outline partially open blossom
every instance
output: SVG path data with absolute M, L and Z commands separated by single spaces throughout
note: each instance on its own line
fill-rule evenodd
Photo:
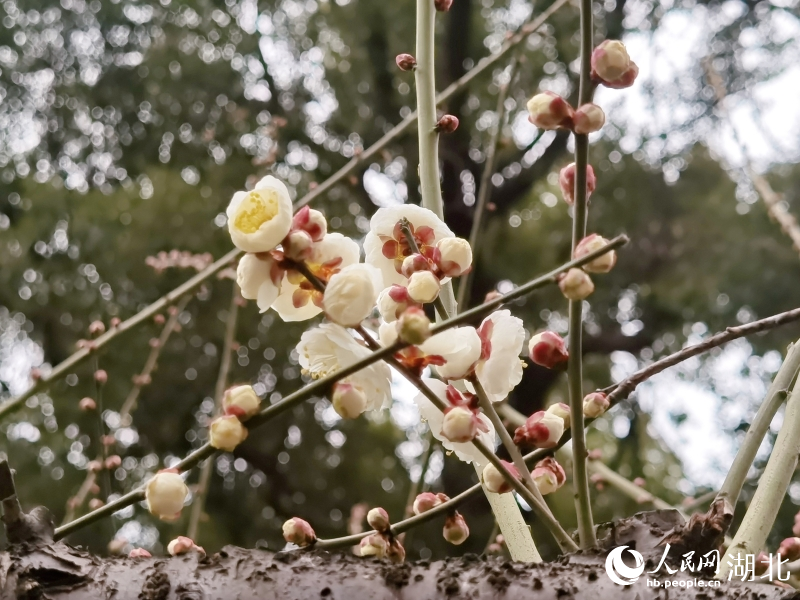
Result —
M 165 521 L 173 521 L 178 519 L 186 499 L 189 494 L 189 490 L 183 479 L 176 470 L 166 469 L 160 471 L 149 480 L 145 488 L 145 497 L 147 506 L 150 513 Z
M 91 398 L 87 397 L 82 399 L 79 403 L 79 407 L 82 412 L 88 412 L 96 410 L 97 406 L 96 402 Z
M 403 71 L 411 71 L 416 67 L 417 63 L 415 57 L 410 54 L 403 53 L 396 56 L 396 63 L 398 67 Z
M 513 486 L 507 481 L 504 476 L 493 464 L 489 463 L 483 469 L 481 477 L 483 483 L 488 491 L 499 494 L 507 493 L 513 490 Z M 513 478 L 520 479 L 520 474 L 514 465 L 506 461 L 500 461 Z
M 562 169 L 559 174 L 559 184 L 564 201 L 570 206 L 574 205 L 574 200 L 576 167 L 575 163 L 571 163 Z M 587 164 L 586 175 L 586 195 L 587 201 L 596 188 L 596 177 L 592 166 Z
M 450 329 L 432 336 L 419 347 L 424 354 L 442 356 L 445 360 L 445 365 L 436 366 L 436 370 L 440 377 L 447 380 L 464 378 L 472 369 L 481 356 L 481 339 L 474 327 L 465 326 Z
M 150 552 L 143 548 L 135 548 L 129 551 L 128 557 L 133 558 L 151 558 L 152 556 Z
M 168 543 L 167 551 L 172 556 L 176 556 L 188 553 L 193 551 L 205 555 L 204 549 L 196 544 L 191 538 L 184 536 L 179 536 Z
M 558 282 L 559 287 L 566 298 L 570 300 L 577 301 L 585 299 L 594 292 L 594 285 L 591 279 L 582 269 L 577 268 L 573 268 L 560 276 Z
M 560 335 L 550 331 L 545 331 L 531 337 L 528 344 L 529 356 L 532 361 L 536 364 L 551 369 L 566 362 L 570 358 L 563 339 Z
M 223 407 L 225 414 L 237 416 L 241 420 L 245 420 L 253 416 L 259 412 L 261 400 L 251 385 L 237 385 L 226 390 L 223 396 Z
M 367 521 L 370 526 L 377 531 L 382 532 L 386 531 L 390 528 L 391 524 L 388 513 L 384 508 L 377 507 L 370 510 L 367 515 Z
M 314 531 L 310 524 L 306 521 L 297 517 L 294 517 L 284 522 L 282 529 L 283 537 L 287 542 L 295 544 L 300 547 L 308 546 L 316 541 L 316 536 Z
M 407 285 L 408 293 L 412 300 L 421 304 L 433 302 L 438 295 L 441 287 L 438 277 L 429 271 L 420 271 L 411 274 Z
M 301 230 L 291 231 L 284 239 L 282 245 L 283 251 L 286 257 L 295 261 L 304 261 L 310 257 L 314 243 L 309 233 Z
M 529 114 L 529 120 L 532 124 L 541 129 L 548 130 L 563 128 L 572 129 L 574 110 L 564 98 L 552 92 L 547 91 L 533 96 L 527 103 L 527 107 Z
M 378 297 L 377 302 L 378 309 L 384 321 L 388 323 L 393 323 L 409 306 L 418 306 L 410 296 L 406 287 L 394 284 L 381 291 Z
M 430 331 L 431 325 L 430 321 L 421 308 L 413 306 L 406 309 L 397 321 L 396 325 L 399 338 L 403 341 L 410 344 L 417 345 L 421 344 L 430 337 Z
M 446 541 L 454 545 L 461 545 L 469 536 L 469 529 L 463 516 L 456 511 L 452 515 L 448 515 L 445 521 L 443 529 L 443 536 Z
M 561 487 L 566 482 L 566 475 L 562 466 L 553 457 L 547 457 L 536 464 L 531 474 L 532 477 L 542 495 L 546 495 L 552 493 Z
M 252 191 L 235 193 L 227 209 L 228 227 L 234 245 L 246 252 L 267 252 L 277 247 L 289 232 L 292 224 L 292 204 L 289 192 L 284 183 L 272 176 L 266 176 L 258 182 Z
M 438 120 L 435 126 L 435 130 L 440 133 L 452 133 L 458 128 L 459 122 L 458 118 L 453 115 L 449 114 L 445 114 Z
M 223 415 L 213 420 L 209 427 L 209 442 L 212 447 L 225 451 L 231 452 L 241 443 L 247 438 L 248 431 L 236 415 Z
M 471 268 L 473 256 L 471 247 L 468 241 L 461 238 L 454 237 L 441 239 L 436 245 L 440 253 L 439 262 L 440 269 L 445 276 L 450 277 L 458 277 L 464 274 Z
M 790 561 L 794 561 L 800 559 L 800 537 L 791 537 L 785 539 L 781 542 L 776 554 L 782 558 Z
M 389 542 L 383 534 L 379 533 L 378 533 L 367 536 L 361 540 L 359 549 L 361 557 L 368 556 L 374 556 L 377 558 L 382 558 L 386 557 L 389 547 Z
M 414 515 L 418 515 L 434 508 L 450 499 L 446 495 L 439 493 L 438 495 L 431 492 L 425 492 L 418 495 L 415 499 L 412 507 Z
M 573 131 L 577 134 L 587 134 L 599 131 L 603 126 L 605 122 L 605 115 L 603 111 L 598 105 L 591 103 L 587 103 L 579 107 L 575 112 L 573 117 L 574 125 Z
M 549 406 L 545 411 L 549 413 L 559 417 L 563 419 L 565 429 L 568 429 L 570 427 L 571 419 L 570 407 L 564 403 L 556 403 Z
M 540 448 L 555 448 L 564 432 L 564 420 L 554 414 L 544 411 L 537 411 L 527 418 L 524 424 L 516 429 L 514 439 L 515 443 L 522 444 L 522 443 Z
M 608 409 L 610 405 L 606 395 L 601 392 L 594 392 L 585 396 L 583 403 L 583 412 L 586 417 L 592 418 L 596 418 L 600 416 Z
M 256 300 L 259 309 L 262 313 L 269 309 L 277 298 L 281 290 L 281 284 L 284 277 L 284 272 L 278 265 L 277 261 L 267 253 L 259 254 L 245 254 L 240 260 L 237 267 L 237 281 L 243 298 L 250 300 Z
M 331 401 L 332 405 L 337 414 L 345 419 L 354 419 L 361 415 L 367 408 L 368 404 L 366 395 L 362 389 L 350 383 L 340 382 L 334 383 Z
M 327 232 L 327 222 L 323 214 L 319 211 L 306 206 L 297 211 L 293 217 L 291 229 L 294 231 L 302 231 L 308 234 L 313 242 L 318 242 L 322 240 Z
M 638 67 L 631 60 L 626 48 L 622 42 L 617 40 L 605 40 L 594 49 L 591 58 L 592 76 L 608 87 L 620 89 L 632 85 L 638 73 Z
M 332 276 L 327 285 L 323 299 L 323 305 L 327 318 L 345 327 L 356 327 L 371 313 L 375 305 L 378 294 L 382 288 L 382 276 L 378 269 L 368 264 L 361 263 L 348 266 Z
M 371 352 L 368 348 L 357 342 L 346 329 L 333 323 L 325 323 L 304 332 L 296 348 L 300 365 L 306 373 L 315 379 L 327 376 L 351 365 L 368 356 Z M 347 377 L 345 383 L 349 383 L 361 389 L 367 398 L 367 410 L 374 410 L 391 405 L 391 370 L 385 362 L 378 361 Z
M 587 255 L 604 247 L 608 244 L 608 240 L 597 234 L 590 234 L 579 242 L 574 251 L 573 258 L 577 259 Z M 614 250 L 611 250 L 582 266 L 585 271 L 592 273 L 608 273 L 614 266 L 618 257 Z
M 509 310 L 499 310 L 488 316 L 477 330 L 482 343 L 481 357 L 475 367 L 475 374 L 491 402 L 501 402 L 521 382 L 523 374 L 523 364 L 520 357 L 524 344 L 525 332 L 522 320 L 512 315 Z

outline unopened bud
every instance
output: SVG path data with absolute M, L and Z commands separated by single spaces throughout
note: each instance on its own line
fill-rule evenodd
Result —
M 308 546 L 316 541 L 316 536 L 314 531 L 308 522 L 297 517 L 293 517 L 285 522 L 282 527 L 283 536 L 286 541 L 301 547 Z
M 585 396 L 583 403 L 583 412 L 586 417 L 591 418 L 596 418 L 600 416 L 609 408 L 610 404 L 605 393 L 599 392 L 594 392 Z
M 110 320 L 109 324 L 112 329 L 116 328 L 120 325 L 122 321 L 119 317 L 114 317 Z
M 417 63 L 415 58 L 410 54 L 404 53 L 396 55 L 396 63 L 398 67 L 403 71 L 411 71 L 416 67 Z
M 104 462 L 104 466 L 106 470 L 114 470 L 120 467 L 122 463 L 122 458 L 118 455 L 112 455 L 108 457 Z
M 201 547 L 196 545 L 194 541 L 190 538 L 185 536 L 178 536 L 169 543 L 167 550 L 171 556 L 176 556 L 188 553 L 192 551 L 195 551 L 201 554 L 205 555 L 205 550 Z
M 434 4 L 436 11 L 441 12 L 446 12 L 450 10 L 453 0 L 434 0 Z
M 591 56 L 591 62 L 592 74 L 603 82 L 612 82 L 619 79 L 629 70 L 631 63 L 630 57 L 624 44 L 618 40 L 605 40 L 594 49 Z
M 159 325 L 163 325 L 164 324 L 166 320 L 164 316 L 164 315 L 159 313 L 159 314 L 154 315 L 153 319 L 155 323 Z
M 114 538 L 108 543 L 107 548 L 109 554 L 114 555 L 121 555 L 128 543 L 128 541 L 124 538 Z
M 782 541 L 777 551 L 778 556 L 790 561 L 794 561 L 800 559 L 800 537 L 790 537 L 792 538 L 787 538 Z
M 421 304 L 433 302 L 439 294 L 441 285 L 439 280 L 431 271 L 421 271 L 412 274 L 408 282 L 408 293 L 412 300 Z
M 410 296 L 406 287 L 395 284 L 382 290 L 379 295 L 377 301 L 378 309 L 384 321 L 388 323 L 394 322 L 410 305 L 415 304 L 413 299 Z
M 471 247 L 468 241 L 464 239 L 455 237 L 447 237 L 437 241 L 437 247 L 440 254 L 439 265 L 443 274 L 448 277 L 458 277 L 464 274 L 471 268 L 473 256 Z
M 800 512 L 798 512 L 794 517 L 794 523 L 792 531 L 796 536 L 800 536 Z
M 448 516 L 445 521 L 443 529 L 443 536 L 446 541 L 454 545 L 461 545 L 469 536 L 469 529 L 463 516 L 456 511 L 454 514 Z
M 305 206 L 298 211 L 293 217 L 291 231 L 303 231 L 309 234 L 313 242 L 321 241 L 327 232 L 327 222 L 323 214 L 319 211 Z
M 418 495 L 415 499 L 412 507 L 415 515 L 418 515 L 444 503 L 442 499 L 443 494 L 436 494 L 429 492 L 425 492 Z
M 214 448 L 229 452 L 231 452 L 248 437 L 248 431 L 236 415 L 223 415 L 213 420 L 209 427 L 209 443 Z
M 576 167 L 575 163 L 571 163 L 562 169 L 559 174 L 559 184 L 564 201 L 571 206 L 574 204 L 575 196 L 575 183 Z M 586 197 L 587 201 L 596 188 L 596 177 L 592 166 L 587 164 L 586 175 Z
M 605 122 L 605 115 L 602 109 L 598 106 L 592 103 L 588 103 L 579 107 L 575 112 L 573 117 L 574 125 L 573 131 L 577 134 L 587 134 L 599 131 L 603 126 Z
M 563 339 L 560 335 L 550 331 L 545 331 L 531 337 L 528 346 L 530 360 L 536 364 L 551 369 L 566 362 L 570 358 Z
M 574 110 L 564 98 L 550 91 L 534 95 L 527 103 L 527 107 L 529 114 L 529 121 L 539 129 L 550 130 L 562 128 L 572 129 Z
M 566 475 L 562 466 L 553 457 L 547 457 L 536 464 L 534 469 L 531 474 L 532 477 L 542 495 L 546 495 L 554 492 L 560 488 L 566 482 Z
M 175 469 L 165 469 L 160 471 L 149 480 L 145 488 L 145 498 L 148 509 L 152 514 L 165 521 L 174 521 L 178 519 L 189 491 L 182 478 Z
M 571 419 L 571 415 L 570 408 L 567 404 L 563 403 L 555 403 L 547 408 L 546 411 L 547 412 L 562 418 L 564 422 L 565 429 L 568 429 L 570 427 Z
M 474 439 L 478 432 L 478 419 L 472 411 L 462 406 L 455 406 L 447 409 L 444 415 L 441 434 L 448 440 L 455 443 L 461 443 L 468 442 Z
M 512 483 L 507 482 L 503 474 L 490 462 L 482 471 L 482 481 L 488 491 L 499 494 L 510 492 L 513 488 Z M 506 461 L 500 461 L 513 478 L 519 479 L 520 476 L 518 471 L 514 465 Z
M 311 254 L 314 243 L 309 233 L 302 230 L 290 231 L 282 243 L 285 255 L 291 260 L 302 261 L 308 258 Z
M 91 510 L 96 510 L 104 506 L 105 502 L 101 499 L 98 498 L 94 498 L 89 501 L 88 505 Z
M 84 412 L 88 412 L 96 410 L 97 406 L 96 402 L 91 398 L 87 397 L 82 399 L 79 403 L 80 410 Z
M 438 121 L 435 126 L 435 130 L 440 133 L 446 133 L 444 134 L 455 132 L 459 125 L 459 119 L 453 115 L 445 114 Z
M 88 328 L 89 335 L 93 337 L 97 337 L 105 332 L 106 329 L 104 324 L 102 321 L 96 320 L 91 323 Z
M 245 420 L 253 416 L 259 412 L 261 400 L 251 385 L 239 385 L 228 389 L 223 396 L 223 408 L 226 414 L 237 416 L 241 420 Z
M 108 381 L 108 375 L 106 371 L 102 369 L 98 369 L 94 374 L 94 379 L 98 384 L 103 385 Z
M 42 377 L 42 373 L 40 369 L 36 368 L 32 368 L 30 371 L 30 375 L 31 379 L 35 382 L 39 381 Z
M 591 234 L 580 241 L 576 247 L 572 258 L 577 259 L 599 250 L 608 244 L 608 240 L 597 234 Z M 617 260 L 617 256 L 614 250 L 609 251 L 583 266 L 583 270 L 592 273 L 607 273 L 613 268 Z
M 414 345 L 419 345 L 429 338 L 431 325 L 430 321 L 421 308 L 412 306 L 404 311 L 396 323 L 397 330 L 399 338 L 404 342 Z
M 143 548 L 135 548 L 129 551 L 128 557 L 133 558 L 151 558 L 152 556 L 150 552 Z
M 367 515 L 367 522 L 372 528 L 379 532 L 384 532 L 390 529 L 391 524 L 388 513 L 384 508 L 377 507 L 370 510 Z
M 502 297 L 501 293 L 495 290 L 494 290 L 487 293 L 484 298 L 484 303 L 487 303 Z
M 92 460 L 87 464 L 87 468 L 90 472 L 97 473 L 103 469 L 103 465 L 102 461 L 98 460 Z
M 645 479 L 641 477 L 637 477 L 633 479 L 632 483 L 638 487 L 644 487 L 646 483 Z
M 414 273 L 420 271 L 425 271 L 430 270 L 430 265 L 427 259 L 419 253 L 415 253 L 405 258 L 402 263 L 401 272 L 404 276 L 408 278 Z
M 573 268 L 568 271 L 559 277 L 558 285 L 565 297 L 570 300 L 577 301 L 585 299 L 594 292 L 594 285 L 590 277 L 581 269 L 577 268 Z
M 331 400 L 334 409 L 338 415 L 345 419 L 354 419 L 361 415 L 366 409 L 367 405 L 367 396 L 361 388 L 350 383 L 340 381 L 334 385 Z
M 514 439 L 515 443 L 522 444 L 522 443 L 540 448 L 555 448 L 564 432 L 564 420 L 561 418 L 551 413 L 543 411 L 537 411 L 527 418 L 524 424 L 516 429 Z
M 389 549 L 389 543 L 384 535 L 378 533 L 372 534 L 362 539 L 359 548 L 361 556 L 374 556 L 377 558 L 383 558 L 386 556 Z
M 405 561 L 406 553 L 404 548 L 400 542 L 395 538 L 393 538 L 389 545 L 386 555 L 392 562 L 397 563 L 402 563 Z
M 639 74 L 639 68 L 632 60 L 629 67 L 624 74 L 614 81 L 600 81 L 604 86 L 613 89 L 623 89 L 632 86 Z
M 382 285 L 382 277 L 380 271 L 374 266 L 364 263 L 360 263 L 348 266 L 332 276 L 329 281 L 324 293 L 323 304 L 326 316 L 334 322 L 344 327 L 356 327 L 367 317 L 372 313 L 378 295 Z

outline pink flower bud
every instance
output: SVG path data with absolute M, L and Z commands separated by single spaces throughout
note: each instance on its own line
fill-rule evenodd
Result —
M 89 336 L 96 337 L 103 334 L 106 329 L 104 323 L 101 321 L 97 320 L 92 322 L 89 326 L 88 330 Z
M 188 553 L 194 551 L 199 553 L 205 555 L 205 550 L 201 547 L 196 545 L 192 539 L 185 536 L 178 536 L 169 543 L 167 550 L 171 556 L 176 556 Z
M 545 331 L 531 337 L 528 346 L 530 360 L 536 364 L 551 369 L 566 362 L 569 357 L 563 338 L 554 332 L 549 331 Z
M 444 416 L 441 434 L 448 440 L 455 443 L 461 443 L 468 442 L 474 439 L 478 432 L 479 421 L 476 415 L 469 409 L 462 406 L 455 406 L 447 409 Z
M 251 385 L 241 385 L 232 387 L 225 391 L 223 398 L 223 407 L 225 414 L 234 415 L 241 420 L 245 420 L 253 416 L 259 412 L 261 400 Z
M 110 320 L 109 324 L 112 329 L 116 328 L 120 325 L 122 321 L 119 317 L 114 317 Z
M 594 392 L 585 396 L 583 403 L 583 412 L 586 417 L 591 418 L 596 418 L 600 416 L 609 408 L 610 404 L 605 393 L 599 392 Z
M 163 325 L 164 324 L 166 319 L 165 319 L 164 315 L 159 313 L 159 314 L 154 315 L 153 319 L 155 323 L 159 325 Z
M 547 412 L 562 418 L 564 422 L 565 429 L 568 429 L 570 427 L 571 419 L 571 415 L 570 408 L 567 404 L 563 403 L 555 403 L 547 408 L 546 411 Z
M 223 415 L 213 420 L 209 427 L 209 442 L 212 447 L 225 451 L 231 452 L 248 437 L 248 431 L 236 415 Z
M 799 512 L 795 515 L 794 519 L 794 523 L 792 531 L 796 536 L 800 536 L 800 512 Z
M 800 537 L 790 537 L 792 538 L 787 538 L 782 541 L 777 551 L 777 555 L 787 560 L 792 561 L 800 559 Z
M 454 132 L 458 128 L 459 122 L 458 118 L 453 115 L 445 114 L 438 121 L 435 126 L 435 130 L 440 133 L 445 133 L 445 134 Z
M 430 321 L 421 308 L 414 306 L 410 306 L 401 315 L 396 324 L 398 335 L 401 340 L 409 344 L 418 345 L 422 343 L 430 337 L 430 331 L 431 325 Z
M 313 242 L 320 242 L 327 232 L 327 223 L 323 214 L 319 211 L 306 206 L 302 208 L 293 216 L 291 230 L 296 231 L 303 231 L 309 234 Z
M 118 468 L 121 466 L 122 460 L 119 455 L 112 455 L 107 457 L 104 463 L 105 470 L 113 470 Z
M 151 558 L 152 556 L 150 552 L 143 548 L 135 548 L 130 551 L 128 556 L 131 558 Z
M 769 569 L 770 563 L 770 556 L 762 551 L 755 557 L 754 566 L 754 573 L 757 577 L 763 574 Z
M 86 412 L 94 411 L 97 407 L 96 402 L 91 398 L 87 397 L 82 399 L 79 403 L 79 407 L 81 411 Z
M 314 243 L 309 233 L 302 230 L 296 230 L 290 232 L 282 242 L 284 253 L 289 259 L 297 261 L 302 261 L 310 257 L 312 252 Z
M 316 540 L 315 532 L 308 522 L 297 517 L 293 517 L 285 522 L 282 527 L 283 536 L 286 541 L 298 545 L 296 546 L 304 547 L 314 543 Z
M 558 284 L 563 294 L 567 299 L 575 301 L 583 300 L 593 293 L 594 289 L 594 285 L 591 279 L 582 269 L 573 268 L 559 276 Z
M 114 555 L 118 555 L 122 554 L 126 546 L 128 546 L 128 541 L 124 538 L 114 538 L 108 543 L 107 548 L 109 554 Z
M 592 75 L 604 82 L 612 82 L 619 79 L 629 70 L 631 62 L 629 55 L 625 46 L 621 41 L 615 40 L 605 40 L 593 50 L 591 61 Z
M 404 276 L 408 278 L 414 273 L 420 271 L 430 271 L 431 266 L 427 259 L 422 254 L 416 253 L 405 258 L 402 263 L 401 272 Z
M 367 405 L 367 399 L 365 393 L 361 388 L 350 383 L 340 381 L 334 385 L 331 400 L 334 409 L 338 415 L 345 419 L 354 419 L 361 415 L 366 409 Z
M 639 67 L 631 60 L 630 66 L 626 72 L 618 79 L 614 81 L 602 81 L 602 84 L 606 87 L 613 89 L 624 89 L 632 86 L 639 74 Z
M 644 478 L 640 477 L 636 477 L 633 481 L 634 485 L 638 486 L 643 488 L 645 486 L 646 482 Z
M 566 203 L 571 206 L 574 204 L 574 200 L 576 167 L 575 163 L 571 163 L 559 171 L 559 185 L 561 189 L 562 196 Z M 587 165 L 586 181 L 587 193 L 586 192 L 587 201 L 596 188 L 596 179 L 594 171 L 591 165 Z
M 441 12 L 446 12 L 450 10 L 453 0 L 434 0 L 434 4 L 436 11 Z
M 406 553 L 404 548 L 400 542 L 395 538 L 393 538 L 389 545 L 386 556 L 394 563 L 402 563 L 405 561 Z
M 94 374 L 95 381 L 101 385 L 104 385 L 108 379 L 108 375 L 106 371 L 102 369 L 98 369 Z
M 91 510 L 96 510 L 104 506 L 105 502 L 102 500 L 98 498 L 94 498 L 89 501 L 88 505 Z
M 564 98 L 552 92 L 547 91 L 533 96 L 527 103 L 527 107 L 529 114 L 529 121 L 539 129 L 550 130 L 563 128 L 572 129 L 574 110 Z
M 175 469 L 165 469 L 160 471 L 149 480 L 145 488 L 145 497 L 148 509 L 152 514 L 165 521 L 174 521 L 178 519 L 189 491 L 182 478 Z
M 546 495 L 554 492 L 560 488 L 566 482 L 566 475 L 562 466 L 552 457 L 548 457 L 537 463 L 531 474 L 532 477 L 542 495 Z
M 603 126 L 605 122 L 605 116 L 603 110 L 598 106 L 592 103 L 588 103 L 579 107 L 575 112 L 573 117 L 574 125 L 573 131 L 577 134 L 589 134 L 600 130 Z
M 99 460 L 91 460 L 87 465 L 87 469 L 91 472 L 95 473 L 100 472 L 103 468 L 103 462 Z
M 389 550 L 389 543 L 384 535 L 377 533 L 376 534 L 372 534 L 362 539 L 359 548 L 361 556 L 374 556 L 377 558 L 384 558 Z
M 439 265 L 443 274 L 448 277 L 458 277 L 467 272 L 471 268 L 473 256 L 471 248 L 468 241 L 461 238 L 453 237 L 447 237 L 437 241 L 437 247 L 440 254 Z
M 463 516 L 457 511 L 447 517 L 443 529 L 443 536 L 446 541 L 454 545 L 461 545 L 469 536 L 469 529 Z
M 597 234 L 590 234 L 578 243 L 573 254 L 573 258 L 578 259 L 602 248 L 608 244 L 608 240 Z M 585 271 L 592 273 L 607 273 L 613 268 L 617 260 L 617 256 L 615 250 L 611 250 L 582 266 Z
M 515 443 L 522 444 L 522 443 L 540 448 L 555 448 L 564 432 L 564 420 L 560 417 L 548 412 L 542 411 L 537 411 L 527 418 L 525 423 L 516 429 L 514 439 Z
M 403 71 L 407 72 L 412 70 L 416 67 L 417 63 L 415 57 L 410 54 L 404 53 L 396 55 L 396 63 L 398 67 Z
M 379 532 L 383 532 L 388 531 L 391 525 L 388 513 L 384 508 L 377 507 L 370 510 L 367 515 L 367 522 L 372 528 Z
M 416 516 L 438 506 L 443 503 L 443 500 L 439 497 L 444 495 L 442 494 L 438 495 L 430 492 L 425 492 L 418 495 L 415 499 L 413 505 L 413 511 Z
M 488 491 L 499 494 L 510 492 L 514 487 L 507 481 L 504 476 L 494 465 L 490 463 L 483 469 L 482 476 L 482 482 Z M 506 461 L 500 461 L 513 478 L 520 478 L 519 472 L 514 465 Z
M 384 321 L 388 323 L 392 323 L 411 305 L 416 304 L 410 296 L 406 287 L 395 284 L 382 290 L 379 295 L 377 301 L 378 309 Z
M 433 302 L 439 294 L 441 285 L 439 280 L 431 271 L 421 271 L 412 274 L 409 279 L 407 288 L 410 298 L 415 302 L 423 304 Z

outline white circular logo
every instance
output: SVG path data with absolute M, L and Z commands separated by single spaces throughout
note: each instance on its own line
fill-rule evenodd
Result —
M 615 583 L 621 585 L 629 585 L 637 581 L 639 577 L 644 571 L 644 564 L 643 555 L 632 549 L 628 549 L 628 546 L 620 546 L 611 551 L 606 559 L 605 568 L 610 579 Z M 633 556 L 635 563 L 635 567 L 630 567 L 623 562 L 622 554 L 626 549 Z

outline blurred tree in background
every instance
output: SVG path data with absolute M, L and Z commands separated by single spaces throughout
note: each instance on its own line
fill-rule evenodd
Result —
M 0 34 L 0 401 L 27 388 L 32 367 L 45 370 L 70 355 L 92 321 L 128 317 L 189 277 L 189 269 L 153 270 L 145 259 L 173 249 L 218 257 L 231 249 L 223 212 L 233 192 L 269 172 L 283 179 L 299 198 L 368 146 L 414 109 L 412 76 L 395 68 L 395 54 L 413 51 L 413 5 L 408 2 L 337 1 L 4 0 Z M 706 31 L 687 64 L 652 70 L 635 88 L 651 113 L 634 118 L 624 104 L 606 111 L 611 121 L 591 151 L 600 184 L 592 199 L 590 229 L 609 237 L 623 231 L 633 240 L 591 299 L 586 343 L 588 387 L 607 385 L 613 373 L 678 349 L 690 338 L 799 305 L 800 261 L 739 170 L 724 167 L 706 142 L 721 127 L 700 58 L 711 57 L 729 92 L 746 96 L 789 66 L 798 41 L 797 3 L 606 0 L 597 38 L 659 39 L 671 15 L 702 15 Z M 282 416 L 230 454 L 218 456 L 198 542 L 213 551 L 225 544 L 281 548 L 280 524 L 289 516 L 303 515 L 323 537 L 345 534 L 353 506 L 364 501 L 400 516 L 427 442 L 408 389 L 398 386 L 394 408 L 378 417 L 342 422 L 323 397 Z M 569 255 L 569 217 L 553 175 L 568 161 L 567 135 L 535 132 L 525 121 L 524 102 L 540 86 L 568 95 L 576 93 L 577 10 L 567 4 L 520 48 L 520 66 L 506 102 L 490 208 L 476 264 L 472 303 L 551 268 Z M 102 393 L 104 416 L 123 461 L 109 484 L 114 495 L 135 487 L 150 472 L 204 442 L 234 283 L 228 277 L 210 280 L 184 310 L 128 426 L 118 414 L 160 325 L 142 326 L 99 355 L 98 366 L 110 374 Z M 81 398 L 97 396 L 91 360 L 0 424 L 0 449 L 9 454 L 25 505 L 46 504 L 60 521 L 98 451 L 96 415 L 78 410 Z M 441 146 L 446 219 L 457 235 L 468 236 L 488 143 L 497 126 L 496 95 L 508 73 L 498 67 L 449 100 L 446 107 L 462 124 Z M 701 491 L 635 397 L 603 418 L 589 435 L 589 447 L 602 448 L 607 463 L 631 479 L 643 476 L 650 491 L 674 503 Z M 330 229 L 360 238 L 377 206 L 419 201 L 416 138 L 407 134 L 314 204 L 327 215 Z M 458 78 L 545 5 L 516 0 L 457 0 L 439 23 L 440 86 Z M 307 324 L 285 323 L 250 304 L 239 311 L 232 382 L 256 382 L 259 393 L 273 401 L 303 384 L 294 347 Z M 750 386 L 726 385 L 704 361 L 682 374 L 724 399 L 718 425 L 736 440 L 778 363 L 775 358 L 799 332 L 795 325 L 749 341 L 734 374 Z M 100 552 L 114 535 L 150 549 L 185 531 L 189 510 L 178 524 L 159 523 L 144 510 L 130 508 L 69 538 Z M 526 414 L 566 395 L 564 375 L 529 366 L 510 403 Z M 557 289 L 527 299 L 517 310 L 531 332 L 546 326 L 566 332 L 566 304 Z M 474 482 L 473 471 L 436 450 L 427 479 L 431 486 L 454 494 Z M 772 165 L 767 176 L 790 210 L 798 210 L 799 170 L 789 163 Z M 493 523 L 484 499 L 464 507 L 473 535 L 460 551 L 482 551 Z M 452 553 L 434 527 L 410 534 L 409 557 Z M 599 522 L 635 512 L 635 504 L 607 488 L 595 494 Z M 555 497 L 554 510 L 566 527 L 574 526 L 573 506 L 566 488 Z M 800 493 L 791 494 L 777 529 L 788 530 Z M 677 431 L 687 415 L 673 414 Z

